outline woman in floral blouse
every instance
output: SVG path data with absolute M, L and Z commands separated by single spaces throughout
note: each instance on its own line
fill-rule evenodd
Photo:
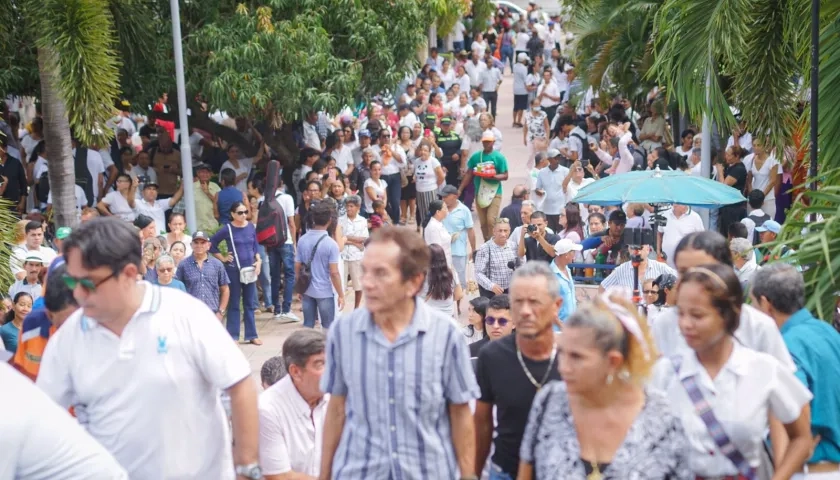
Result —
M 687 457 L 688 444 L 680 420 L 670 410 L 667 399 L 659 392 L 647 389 L 644 385 L 657 355 L 645 321 L 639 317 L 632 305 L 623 300 L 624 295 L 606 293 L 579 309 L 565 322 L 559 345 L 559 363 L 563 381 L 551 382 L 538 392 L 534 400 L 521 446 L 518 480 L 544 479 L 587 480 L 693 480 Z
M 531 102 L 531 109 L 524 114 L 523 142 L 528 148 L 529 153 L 527 163 L 527 168 L 530 169 L 534 167 L 536 153 L 548 149 L 548 143 L 549 122 L 546 112 L 541 109 L 539 99 L 534 98 Z

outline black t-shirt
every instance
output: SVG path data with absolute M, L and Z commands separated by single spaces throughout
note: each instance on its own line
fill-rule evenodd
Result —
M 477 379 L 481 392 L 479 400 L 496 406 L 496 436 L 494 440 L 495 450 L 491 460 L 506 472 L 515 478 L 518 470 L 520 446 L 533 400 L 537 392 L 536 388 L 524 373 L 516 356 L 515 333 L 502 339 L 491 342 L 480 350 L 476 370 Z M 561 379 L 557 366 L 557 358 L 551 366 L 548 360 L 536 362 L 523 356 L 523 360 L 533 378 L 539 382 L 545 377 L 547 369 L 551 370 L 548 381 Z
M 525 242 L 526 256 L 526 260 L 540 260 L 548 262 L 554 259 L 546 253 L 542 246 L 540 246 L 536 239 L 533 238 L 526 234 Z M 548 244 L 552 245 L 561 240 L 560 235 L 545 233 L 545 239 Z
M 480 350 L 486 345 L 490 342 L 489 337 L 485 337 L 469 345 L 471 357 L 478 357 Z
M 733 177 L 736 181 L 732 187 L 743 193 L 745 187 L 747 176 L 747 170 L 745 166 L 742 162 L 738 162 L 733 165 L 729 165 L 724 168 L 724 178 L 729 176 Z
M 143 137 L 152 138 L 152 136 L 156 134 L 156 128 L 147 124 L 144 124 L 139 130 L 139 136 Z

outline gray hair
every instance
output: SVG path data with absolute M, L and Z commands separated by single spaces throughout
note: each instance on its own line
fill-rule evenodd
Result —
M 522 266 L 515 270 L 511 282 L 511 288 L 516 280 L 520 278 L 531 278 L 540 277 L 545 279 L 546 285 L 549 295 L 553 298 L 559 297 L 560 293 L 560 286 L 558 278 L 551 270 L 547 263 L 540 261 L 529 261 Z
M 357 206 L 361 206 L 361 200 L 360 196 L 356 195 L 349 195 L 345 200 L 345 204 L 353 204 Z
M 282 355 L 285 362 L 287 371 L 293 365 L 304 367 L 311 356 L 325 352 L 326 337 L 322 332 L 312 329 L 304 329 L 293 332 L 285 341 L 282 348 Z
M 624 329 L 620 325 L 615 315 L 607 307 L 601 308 L 595 302 L 587 302 L 582 305 L 564 322 L 564 326 L 568 328 L 574 327 L 591 329 L 594 333 L 595 345 L 604 353 L 614 350 L 621 352 L 626 358 L 629 353 L 629 338 Z
M 83 266 L 87 269 L 106 267 L 115 273 L 120 273 L 127 265 L 134 265 L 139 269 L 142 262 L 142 249 L 138 248 L 139 240 L 137 231 L 132 224 L 116 217 L 102 217 L 92 219 L 79 225 L 64 242 L 64 249 L 65 253 L 75 249 L 80 251 Z
M 155 264 L 156 268 L 160 268 L 163 264 L 167 263 L 171 263 L 174 267 L 176 263 L 174 259 L 174 258 L 167 254 L 164 254 L 157 258 L 155 262 Z
M 757 300 L 764 296 L 775 309 L 784 314 L 792 314 L 805 307 L 805 286 L 803 276 L 795 266 L 785 263 L 774 263 L 765 266 L 758 270 L 753 278 L 751 285 L 751 293 Z
M 362 157 L 366 154 L 370 154 L 373 158 L 373 160 L 378 160 L 379 156 L 377 152 L 371 147 L 367 147 L 362 150 Z
M 751 241 L 745 238 L 735 238 L 730 241 L 730 250 L 744 260 L 748 261 L 754 258 L 754 247 Z
M 526 207 L 526 206 L 534 208 L 536 207 L 534 202 L 530 200 L 523 200 L 521 203 L 521 207 Z
M 287 375 L 287 368 L 283 357 L 278 355 L 266 360 L 263 364 L 260 371 L 260 375 L 263 385 L 268 386 L 273 385 Z

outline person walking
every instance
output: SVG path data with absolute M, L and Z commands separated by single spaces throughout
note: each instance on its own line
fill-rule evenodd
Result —
M 201 301 L 214 312 L 219 320 L 223 319 L 229 302 L 230 292 L 229 288 L 230 280 L 223 263 L 207 253 L 210 247 L 209 237 L 204 231 L 198 231 L 193 234 L 192 247 L 193 253 L 181 261 L 176 269 L 175 278 L 183 283 L 188 293 Z
M 345 316 L 330 329 L 327 342 L 326 367 L 321 380 L 321 391 L 330 395 L 324 426 L 320 479 L 345 478 L 363 478 L 367 480 L 453 478 L 474 479 L 474 427 L 469 402 L 479 394 L 462 331 L 441 313 L 433 310 L 417 297 L 429 266 L 430 251 L 420 235 L 405 227 L 383 227 L 372 235 L 362 260 L 365 306 Z
M 459 198 L 468 185 L 473 182 L 475 191 L 476 209 L 484 238 L 491 238 L 494 223 L 499 215 L 502 193 L 502 182 L 509 178 L 507 159 L 498 151 L 494 150 L 494 144 L 496 140 L 495 134 L 490 131 L 486 131 L 481 135 L 482 150 L 472 155 L 468 161 L 467 168 L 458 190 Z
M 336 312 L 335 296 L 338 297 L 338 309 L 342 310 L 344 306 L 344 291 L 339 271 L 340 253 L 338 244 L 332 239 L 327 231 L 332 221 L 331 207 L 323 200 L 312 206 L 308 213 L 312 225 L 299 240 L 295 259 L 296 293 L 300 294 L 305 327 L 314 329 L 316 318 L 320 318 L 322 328 L 328 329 L 334 320 Z
M 229 279 L 230 300 L 226 318 L 227 331 L 238 342 L 240 335 L 240 324 L 245 321 L 244 342 L 259 346 L 263 343 L 258 337 L 255 320 L 255 311 L 257 303 L 256 281 L 259 276 L 261 266 L 255 226 L 247 220 L 248 208 L 244 203 L 236 201 L 231 205 L 229 214 L 232 220 L 210 238 L 210 252 L 225 265 L 225 269 Z M 220 242 L 226 242 L 227 254 L 223 255 L 219 249 Z M 244 315 L 240 318 L 240 299 Z
M 49 340 L 37 380 L 37 386 L 64 409 L 72 406 L 89 433 L 126 469 L 131 479 L 151 480 L 191 478 L 262 479 L 258 463 L 258 426 L 257 393 L 248 361 L 206 305 L 179 290 L 136 281 L 142 264 L 136 230 L 120 219 L 98 218 L 79 225 L 63 244 L 67 269 L 63 279 L 81 306 Z M 224 391 L 231 397 L 233 428 L 227 424 L 219 392 Z M 191 446 L 172 456 L 172 445 Z

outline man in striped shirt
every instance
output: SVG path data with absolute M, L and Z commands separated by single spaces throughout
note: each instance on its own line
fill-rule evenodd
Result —
M 640 289 L 645 280 L 651 279 L 655 279 L 663 274 L 677 275 L 677 272 L 666 264 L 649 258 L 651 247 L 648 245 L 643 245 L 639 251 L 641 262 L 638 267 L 639 277 L 639 282 L 638 284 Z M 615 268 L 611 274 L 601 282 L 600 287 L 601 292 L 610 287 L 622 287 L 634 289 L 634 269 L 631 261 L 627 261 Z M 635 252 L 630 251 L 631 255 Z
M 480 394 L 472 369 L 467 345 L 460 330 L 443 315 L 429 308 L 417 295 L 423 284 L 430 256 L 427 245 L 418 234 L 404 227 L 385 227 L 375 232 L 366 248 L 362 263 L 365 306 L 342 318 L 330 327 L 326 351 L 326 367 L 321 382 L 321 390 L 330 395 L 324 427 L 320 478 L 380 480 L 474 479 L 475 443 L 474 425 L 469 403 Z

